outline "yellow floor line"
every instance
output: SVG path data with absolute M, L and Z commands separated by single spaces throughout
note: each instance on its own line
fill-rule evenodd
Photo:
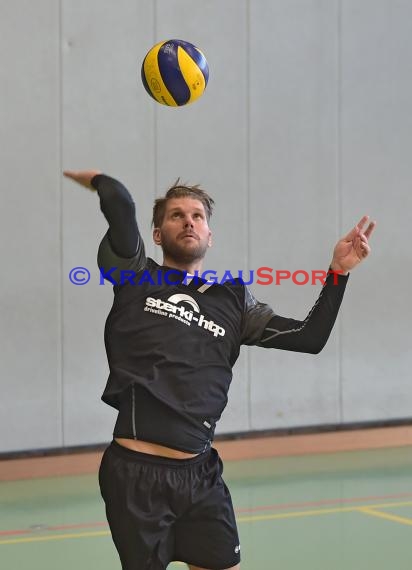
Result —
M 83 538 L 103 536 L 109 536 L 111 531 L 95 531 L 93 532 L 62 534 L 56 535 L 38 536 L 21 538 L 2 540 L 1 539 L 0 544 L 13 544 L 22 543 L 37 542 L 53 540 L 59 540 L 77 538 Z
M 358 506 L 344 507 L 339 507 L 328 509 L 322 509 L 302 511 L 292 512 L 278 513 L 270 515 L 264 515 L 241 517 L 237 518 L 237 522 L 251 522 L 269 520 L 292 518 L 298 518 L 310 516 L 318 516 L 328 514 L 332 514 L 348 512 L 355 512 L 360 510 L 363 508 L 377 509 L 382 508 L 388 508 L 410 506 L 412 505 L 412 501 L 406 501 L 408 502 L 387 503 L 372 505 L 365 505 L 365 507 Z
M 360 508 L 359 511 L 365 514 L 381 518 L 400 523 L 401 524 L 412 526 L 412 519 L 407 518 L 398 516 L 390 513 L 387 513 L 368 508 Z
M 237 522 L 241 523 L 244 522 L 253 522 L 271 520 L 291 518 L 298 518 L 331 514 L 337 513 L 354 511 L 354 507 L 345 507 L 341 508 L 337 507 L 332 509 L 325 509 L 302 511 L 292 512 L 278 513 L 270 515 L 264 515 L 243 517 L 237 518 Z
M 237 518 L 237 523 L 242 523 L 264 521 L 282 519 L 287 519 L 318 516 L 332 514 L 350 512 L 360 512 L 396 521 L 405 524 L 412 525 L 412 520 L 387 513 L 382 513 L 376 509 L 407 507 L 412 505 L 412 501 L 406 501 L 402 502 L 384 503 L 371 505 L 344 507 L 339 507 L 328 509 L 322 509 L 279 513 L 268 515 L 246 516 Z M 0 540 L 0 545 L 15 544 L 56 540 L 110 536 L 110 531 L 98 531 L 79 533 L 35 536 L 10 539 Z

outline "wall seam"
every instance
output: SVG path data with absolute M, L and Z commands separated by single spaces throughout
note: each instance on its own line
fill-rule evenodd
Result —
M 337 194 L 337 221 L 339 237 L 342 235 L 343 227 L 342 219 L 343 215 L 342 192 L 342 52 L 342 4 L 341 0 L 337 0 L 337 40 L 336 44 L 337 54 L 337 115 L 336 119 L 337 123 L 337 154 L 336 158 L 337 178 L 336 190 Z M 343 326 L 342 317 L 339 319 L 338 340 L 338 347 L 337 366 L 339 389 L 339 422 L 343 423 L 344 419 L 343 398 L 343 366 L 342 362 L 343 342 Z
M 63 232 L 63 179 L 61 174 L 63 167 L 63 52 L 63 0 L 59 0 L 58 9 L 58 76 L 59 134 L 59 235 L 60 252 L 59 269 L 59 281 L 58 320 L 59 333 L 58 360 L 60 388 L 60 415 L 61 419 L 60 436 L 61 445 L 65 446 L 65 429 L 64 386 L 64 315 L 63 292 L 64 287 L 63 278 L 63 269 L 64 265 L 63 260 L 64 253 L 63 240 L 64 237 Z
M 250 207 L 251 203 L 250 199 L 251 189 L 251 143 L 250 139 L 251 133 L 251 123 L 250 76 L 250 46 L 251 42 L 250 35 L 251 31 L 250 26 L 251 17 L 250 10 L 250 0 L 246 0 L 246 49 L 247 51 L 245 60 L 246 64 L 246 156 L 246 210 L 245 214 L 246 242 L 246 265 L 249 269 L 251 265 L 251 242 L 250 219 Z M 249 349 L 246 354 L 247 386 L 247 412 L 248 416 L 247 419 L 248 429 L 252 430 L 252 355 Z
M 152 103 L 153 110 L 153 180 L 154 185 L 153 192 L 153 204 L 158 194 L 158 186 L 159 182 L 158 177 L 158 114 L 157 103 Z M 153 5 L 153 33 L 152 44 L 157 43 L 157 12 L 158 4 L 157 0 L 154 0 Z M 152 240 L 152 245 L 153 257 L 156 261 L 157 250 Z

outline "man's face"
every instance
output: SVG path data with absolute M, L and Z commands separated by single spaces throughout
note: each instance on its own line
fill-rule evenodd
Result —
M 153 230 L 153 238 L 156 244 L 162 247 L 165 259 L 171 260 L 182 263 L 191 263 L 203 259 L 206 253 L 207 248 L 211 246 L 211 235 L 204 207 L 201 201 L 188 197 L 174 198 L 168 200 L 163 221 L 160 227 Z

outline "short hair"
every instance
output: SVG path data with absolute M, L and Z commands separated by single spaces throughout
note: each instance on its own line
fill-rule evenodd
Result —
M 180 178 L 178 178 L 172 187 L 170 187 L 165 196 L 160 198 L 156 199 L 153 208 L 152 227 L 160 227 L 164 219 L 167 203 L 170 199 L 177 198 L 190 198 L 198 200 L 203 204 L 207 220 L 209 223 L 213 209 L 214 201 L 204 190 L 199 187 L 199 184 L 191 186 L 184 184 L 180 184 Z

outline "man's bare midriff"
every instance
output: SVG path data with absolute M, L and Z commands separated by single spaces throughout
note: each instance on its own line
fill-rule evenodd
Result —
M 120 445 L 127 448 L 135 451 L 152 455 L 161 456 L 176 459 L 186 459 L 194 457 L 199 454 L 193 454 L 184 452 L 170 448 L 164 446 L 143 441 L 124 438 L 115 438 L 115 441 Z

